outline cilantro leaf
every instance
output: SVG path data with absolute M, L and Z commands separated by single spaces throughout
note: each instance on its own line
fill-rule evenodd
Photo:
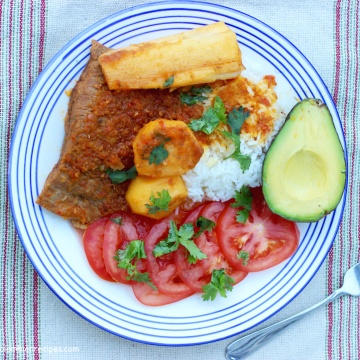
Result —
M 242 263 L 245 267 L 248 263 L 249 259 L 249 253 L 245 251 L 242 250 L 241 249 L 237 255 L 237 258 L 243 260 Z
M 120 217 L 112 218 L 110 219 L 111 221 L 120 226 L 121 226 L 123 221 L 122 217 L 118 216 Z
M 177 250 L 180 244 L 184 246 L 189 252 L 189 262 L 192 263 L 207 257 L 197 246 L 192 239 L 194 233 L 194 229 L 192 223 L 187 223 L 182 225 L 178 230 L 175 223 L 172 219 L 170 222 L 170 227 L 168 237 L 156 244 L 153 250 L 154 257 L 158 257 L 164 255 Z
M 239 162 L 241 170 L 244 172 L 249 169 L 251 163 L 251 159 L 250 156 L 245 155 L 241 154 L 240 145 L 240 140 L 239 136 L 235 134 L 228 131 L 222 131 L 221 133 L 226 137 L 231 139 L 235 146 L 235 152 L 225 159 L 232 158 Z
M 236 221 L 240 223 L 245 224 L 247 220 L 249 217 L 250 211 L 246 209 L 242 209 L 237 212 Z
M 202 234 L 204 232 L 208 230 L 209 231 L 216 225 L 213 221 L 202 216 L 201 216 L 197 219 L 196 224 L 196 226 L 200 228 L 199 229 L 198 231 L 194 236 L 194 238 L 196 238 Z
M 245 224 L 249 216 L 251 208 L 252 208 L 252 196 L 250 190 L 247 186 L 242 186 L 239 193 L 236 189 L 234 199 L 236 200 L 230 206 L 236 208 L 240 207 L 241 209 L 237 212 L 236 221 L 240 223 Z
M 171 200 L 171 197 L 168 190 L 163 189 L 161 193 L 157 191 L 157 197 L 156 197 L 152 194 L 149 199 L 152 204 L 145 204 L 149 214 L 155 214 L 160 211 L 167 211 L 168 209 L 169 204 Z
M 107 169 L 106 172 L 108 175 L 111 181 L 115 184 L 119 184 L 125 181 L 130 179 L 134 179 L 136 177 L 137 173 L 135 166 L 133 166 L 133 167 L 127 170 L 117 170 Z
M 207 86 L 202 86 L 204 87 L 192 87 L 189 92 L 185 92 L 185 93 L 181 92 L 180 95 L 181 102 L 189 106 L 193 105 L 197 103 L 203 103 L 206 99 L 207 101 L 207 97 L 203 95 L 212 91 L 211 87 Z
M 250 112 L 246 110 L 241 106 L 236 109 L 235 107 L 229 114 L 228 117 L 228 123 L 232 131 L 232 133 L 239 135 L 240 134 L 240 130 L 243 124 L 250 114 Z
M 246 186 L 242 186 L 240 190 L 240 191 L 235 190 L 235 194 L 234 196 L 235 202 L 231 203 L 231 207 L 237 208 L 235 207 L 243 207 L 249 210 L 251 210 L 252 201 L 252 197 L 250 189 Z
M 224 269 L 215 270 L 214 269 L 212 273 L 211 282 L 203 286 L 203 290 L 204 294 L 202 296 L 203 300 L 206 301 L 210 300 L 213 301 L 216 297 L 219 293 L 221 296 L 226 298 L 226 291 L 232 291 L 233 287 L 235 283 L 234 279 L 227 274 Z
M 214 101 L 214 105 L 213 107 L 215 112 L 219 118 L 220 121 L 224 123 L 226 123 L 227 116 L 226 114 L 226 110 L 225 106 L 223 102 L 219 96 L 216 96 Z
M 221 122 L 226 122 L 226 109 L 220 97 L 216 96 L 213 107 L 208 108 L 200 119 L 193 120 L 187 125 L 194 131 L 201 131 L 209 135 L 216 129 Z
M 158 165 L 162 163 L 168 156 L 169 153 L 168 152 L 164 147 L 165 143 L 161 144 L 152 149 L 152 150 L 149 157 L 149 163 L 150 165 L 154 163 L 154 164 Z
M 164 82 L 163 87 L 166 88 L 171 86 L 174 82 L 174 75 L 171 76 Z
M 156 244 L 153 250 L 153 254 L 156 258 L 157 257 L 170 253 L 177 250 L 179 245 L 178 233 L 176 225 L 174 221 L 170 221 L 170 227 L 168 235 L 169 236 L 165 239 Z
M 123 250 L 118 250 L 114 258 L 118 262 L 118 267 L 126 270 L 128 274 L 127 280 L 133 280 L 138 282 L 142 282 L 146 283 L 154 289 L 156 290 L 155 285 L 151 281 L 148 273 L 142 273 L 138 272 L 136 265 L 138 260 L 146 258 L 146 254 L 144 248 L 144 241 L 138 240 L 134 240 L 129 242 Z

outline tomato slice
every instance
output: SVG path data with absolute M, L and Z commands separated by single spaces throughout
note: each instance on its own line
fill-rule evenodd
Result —
M 207 255 L 207 259 L 199 260 L 194 264 L 190 264 L 187 259 L 188 255 L 187 250 L 183 247 L 181 245 L 175 254 L 175 262 L 181 278 L 184 282 L 186 284 L 195 291 L 202 292 L 202 287 L 210 282 L 212 273 L 214 269 L 225 269 L 226 273 L 234 279 L 235 283 L 237 283 L 244 279 L 248 272 L 235 270 L 228 264 L 219 248 L 217 236 L 216 225 L 211 231 L 207 231 L 199 236 L 194 241 L 201 251 Z M 198 217 L 202 216 L 216 223 L 219 216 L 225 207 L 227 203 L 217 202 L 212 202 L 203 206 L 200 210 L 196 209 L 190 213 L 184 223 L 193 222 L 196 232 L 197 230 L 195 223 Z
M 248 220 L 244 225 L 236 221 L 236 214 L 239 209 L 233 208 L 228 204 L 220 215 L 218 222 L 217 231 L 220 247 L 227 261 L 234 267 L 240 270 L 252 272 L 264 270 L 280 263 L 291 256 L 295 251 L 298 246 L 299 238 L 299 232 L 296 223 L 286 220 L 271 212 L 264 199 L 261 188 L 250 189 L 253 197 L 252 206 Z M 247 262 L 237 256 L 241 250 L 250 258 Z
M 103 257 L 103 247 L 104 233 L 105 227 L 108 221 L 108 218 L 102 218 L 97 220 L 90 224 L 86 230 L 83 235 L 83 239 L 84 249 L 86 256 L 90 266 L 95 273 L 101 278 L 108 281 L 115 281 L 109 274 L 106 270 Z
M 105 227 L 103 249 L 103 255 L 105 267 L 107 271 L 114 280 L 123 283 L 129 283 L 131 282 L 125 278 L 128 276 L 127 271 L 118 267 L 114 257 L 116 254 L 117 250 L 125 248 L 128 242 L 137 239 L 144 239 L 145 236 L 153 223 L 153 221 L 136 215 L 123 212 L 118 212 L 110 217 Z M 121 219 L 121 225 L 117 224 L 115 219 Z
M 189 295 L 180 295 L 174 296 L 176 295 L 168 295 L 161 292 L 157 290 L 153 290 L 149 285 L 145 283 L 133 282 L 132 287 L 134 294 L 138 301 L 145 305 L 152 306 L 159 306 L 168 304 L 176 302 L 185 298 Z
M 179 276 L 174 260 L 174 252 L 161 256 L 156 258 L 153 254 L 153 250 L 156 244 L 168 236 L 169 228 L 169 220 L 164 220 L 154 225 L 145 240 L 145 250 L 147 258 L 147 269 L 153 282 L 161 293 L 173 296 L 180 296 L 182 299 L 194 293 L 194 291 L 183 282 Z

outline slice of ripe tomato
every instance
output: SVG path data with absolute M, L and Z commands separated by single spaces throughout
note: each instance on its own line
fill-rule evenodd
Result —
M 229 263 L 234 267 L 241 270 L 251 272 L 264 270 L 280 263 L 291 256 L 295 251 L 298 246 L 299 238 L 299 232 L 296 223 L 286 220 L 271 212 L 264 199 L 261 188 L 250 189 L 253 197 L 252 206 L 249 217 L 246 223 L 242 224 L 236 221 L 236 214 L 240 209 L 232 208 L 229 203 L 221 214 L 218 220 L 217 232 L 220 246 L 223 253 Z M 247 262 L 237 256 L 241 250 L 250 257 Z
M 95 221 L 89 225 L 83 235 L 83 239 L 84 249 L 89 264 L 94 272 L 102 279 L 110 281 L 115 281 L 109 274 L 106 270 L 103 257 L 103 245 L 104 233 L 105 227 L 108 221 L 108 218 L 102 218 Z
M 169 220 L 163 220 L 153 226 L 153 227 L 145 239 L 145 250 L 147 258 L 147 269 L 153 282 L 161 293 L 173 296 L 180 296 L 182 299 L 194 293 L 195 292 L 183 282 L 179 276 L 174 260 L 174 252 L 157 257 L 153 256 L 153 249 L 158 242 L 165 239 L 168 235 L 169 229 Z
M 237 283 L 244 279 L 247 274 L 247 272 L 234 269 L 227 263 L 219 247 L 216 230 L 216 225 L 212 230 L 204 232 L 194 240 L 195 244 L 199 247 L 201 251 L 207 255 L 207 259 L 199 260 L 194 264 L 190 264 L 188 261 L 188 251 L 183 247 L 181 245 L 175 254 L 175 262 L 181 278 L 184 282 L 186 284 L 195 291 L 202 292 L 202 288 L 211 281 L 211 276 L 214 269 L 225 269 L 226 273 L 234 279 L 235 283 Z M 200 210 L 198 209 L 193 210 L 185 220 L 184 223 L 192 222 L 194 224 L 195 232 L 197 231 L 196 222 L 199 216 L 202 216 L 217 223 L 217 220 L 220 214 L 226 205 L 226 203 L 218 202 L 212 202 L 203 206 Z
M 144 239 L 145 236 L 154 222 L 152 220 L 128 213 L 122 212 L 118 212 L 110 217 L 106 225 L 104 233 L 103 252 L 103 256 L 106 270 L 111 276 L 115 280 L 122 283 L 130 283 L 130 281 L 126 279 L 128 275 L 126 270 L 119 268 L 117 263 L 114 257 L 119 249 L 124 249 L 131 240 Z M 120 225 L 113 221 L 121 218 L 121 225 Z

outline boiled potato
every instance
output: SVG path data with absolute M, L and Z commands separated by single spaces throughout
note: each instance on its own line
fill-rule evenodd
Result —
M 146 124 L 138 133 L 133 142 L 134 160 L 137 171 L 139 175 L 154 177 L 164 177 L 180 175 L 195 167 L 204 152 L 202 145 L 197 140 L 192 132 L 184 122 L 180 121 L 161 119 L 157 119 Z
M 133 213 L 134 213 L 155 219 L 160 219 L 172 213 L 180 204 L 184 202 L 188 195 L 186 186 L 180 176 L 156 178 L 151 178 L 142 176 L 138 176 L 132 180 L 126 193 L 126 199 Z M 168 192 L 166 195 L 170 201 L 165 201 L 168 210 L 157 209 L 156 205 L 156 201 L 151 201 L 154 197 L 158 199 L 160 198 L 164 199 L 164 191 Z

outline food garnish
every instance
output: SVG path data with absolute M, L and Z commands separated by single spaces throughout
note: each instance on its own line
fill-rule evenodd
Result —
M 247 252 L 242 250 L 241 249 L 237 255 L 237 258 L 242 260 L 242 264 L 245 266 L 246 266 L 248 262 L 250 257 L 249 256 L 249 252 Z
M 171 76 L 164 82 L 163 87 L 166 88 L 171 86 L 174 82 L 174 75 Z
M 155 147 L 151 152 L 149 158 L 149 165 L 154 164 L 158 165 L 162 163 L 167 158 L 169 154 L 167 150 L 164 148 L 165 142 L 171 140 L 169 139 L 165 139 L 163 143 Z
M 122 225 L 123 221 L 122 217 L 118 216 L 120 217 L 112 218 L 110 219 L 111 221 L 120 226 Z
M 194 238 L 196 238 L 202 234 L 203 232 L 212 230 L 215 226 L 216 225 L 215 222 L 202 216 L 201 216 L 197 219 L 196 224 L 196 225 L 199 229 L 194 236 Z
M 171 197 L 168 190 L 163 189 L 161 192 L 157 192 L 157 197 L 152 193 L 149 199 L 151 203 L 152 204 L 145 204 L 149 214 L 155 214 L 160 211 L 168 211 L 170 200 L 171 202 Z
M 203 95 L 212 92 L 212 90 L 210 86 L 208 86 L 196 87 L 192 86 L 189 92 L 181 92 L 180 95 L 181 102 L 189 106 L 194 105 L 197 103 L 201 103 L 205 102 L 208 98 L 208 97 Z
M 292 221 L 307 222 L 317 221 L 336 208 L 341 198 L 344 190 L 346 179 L 346 168 L 344 152 L 334 125 L 330 111 L 324 103 L 316 99 L 307 99 L 300 102 L 290 111 L 283 126 L 268 150 L 263 165 L 262 180 L 265 199 L 272 211 L 277 214 Z
M 204 301 L 212 300 L 211 301 L 215 300 L 216 296 L 218 294 L 225 298 L 227 297 L 226 292 L 228 291 L 232 291 L 235 282 L 233 278 L 226 274 L 225 270 L 221 269 L 217 270 L 213 270 L 211 279 L 210 283 L 204 286 L 203 289 L 204 294 L 201 296 Z
M 232 204 L 231 202 L 231 207 L 236 208 L 241 208 L 236 214 L 236 221 L 240 223 L 245 224 L 249 216 L 252 206 L 252 196 L 250 190 L 247 186 L 243 186 L 240 190 L 241 191 L 235 191 L 234 200 L 235 200 Z
M 194 131 L 201 131 L 209 135 L 218 127 L 221 122 L 226 124 L 226 110 L 224 105 L 220 97 L 216 96 L 215 98 L 213 107 L 209 107 L 200 119 L 196 119 L 191 121 L 188 126 Z
M 117 170 L 107 169 L 106 172 L 109 176 L 109 177 L 114 184 L 119 184 L 127 180 L 134 179 L 137 175 L 137 171 L 135 166 L 133 166 L 133 167 L 127 170 Z
M 99 57 L 100 64 L 110 90 L 148 89 L 175 88 L 213 82 L 219 79 L 224 80 L 234 78 L 244 69 L 241 60 L 241 54 L 235 34 L 229 27 L 222 22 L 218 22 L 209 25 L 166 37 L 109 51 Z M 172 74 L 173 82 L 168 82 L 169 74 Z
M 193 240 L 194 232 L 194 228 L 192 224 L 190 223 L 183 224 L 178 230 L 175 222 L 171 219 L 169 232 L 167 238 L 161 241 L 155 245 L 153 252 L 154 256 L 157 257 L 176 251 L 181 244 L 189 251 L 188 259 L 189 263 L 193 263 L 198 260 L 205 259 L 206 255 L 197 247 Z
M 144 241 L 140 240 L 131 240 L 126 246 L 124 250 L 118 250 L 116 256 L 115 254 L 115 259 L 118 263 L 118 267 L 126 270 L 128 274 L 127 280 L 131 280 L 148 284 L 151 287 L 156 290 L 156 286 L 151 282 L 148 272 L 141 273 L 137 269 L 136 264 L 138 260 L 146 258 L 146 254 L 144 248 Z

